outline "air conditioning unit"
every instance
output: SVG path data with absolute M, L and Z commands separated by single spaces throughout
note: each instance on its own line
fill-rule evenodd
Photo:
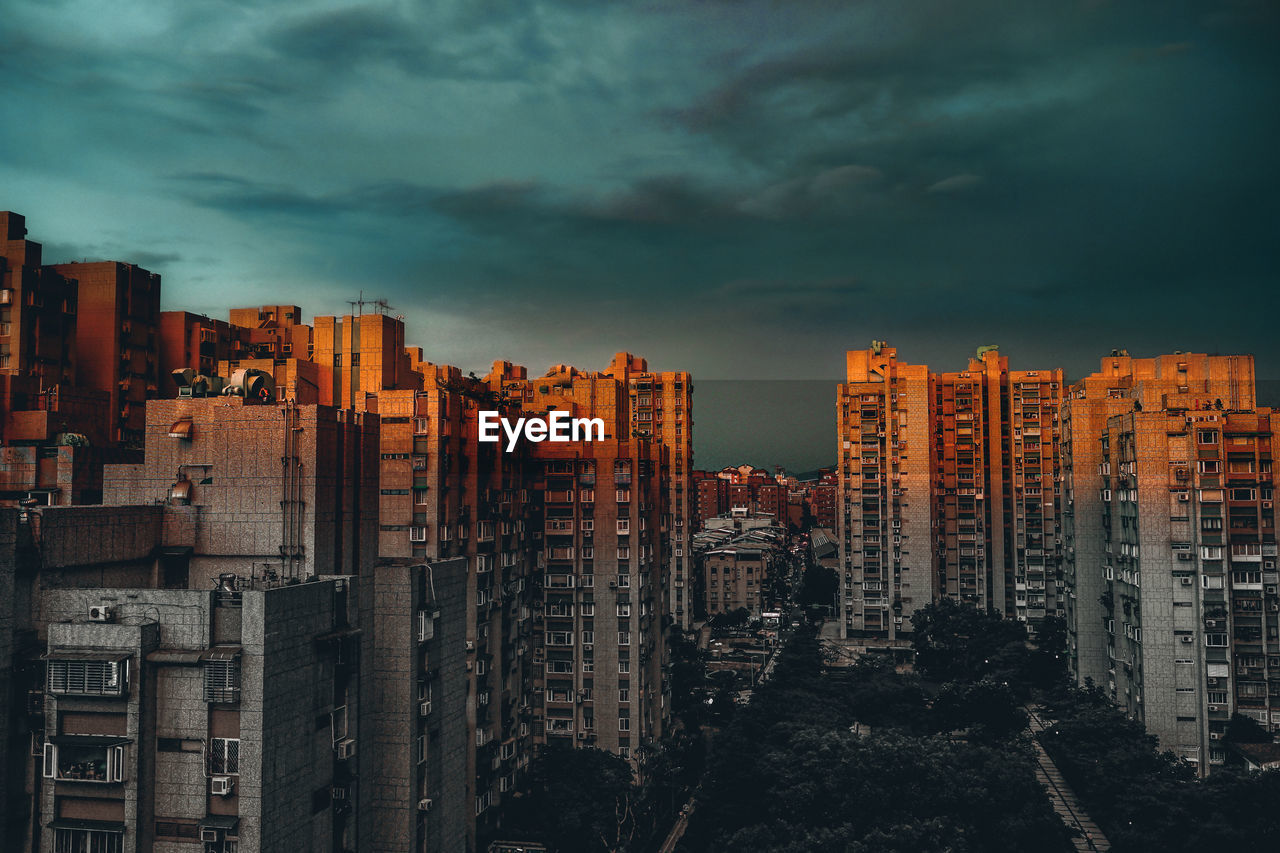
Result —
M 346 760 L 356 756 L 356 741 L 352 738 L 343 738 L 337 742 L 337 758 L 340 760 Z
M 1220 710 L 1220 706 L 1213 704 L 1209 704 L 1207 708 L 1209 712 L 1216 712 Z
M 1185 493 L 1178 493 L 1178 502 L 1189 502 L 1189 494 Z
M 1213 619 L 1206 619 L 1204 624 L 1206 628 L 1215 628 L 1217 625 L 1217 621 Z
M 1183 644 L 1189 644 L 1193 643 L 1193 637 L 1189 636 L 1182 636 L 1180 639 Z
M 234 788 L 234 781 L 232 777 L 228 776 L 215 776 L 211 778 L 211 794 L 215 796 L 230 796 Z
M 432 798 L 424 798 L 419 800 L 418 805 L 418 810 L 424 812 L 429 811 L 433 808 L 434 803 Z
M 1189 586 L 1193 585 L 1193 577 L 1185 576 L 1180 578 L 1181 585 L 1185 586 Z
M 1276 595 L 1278 586 L 1274 585 L 1268 585 L 1266 588 L 1266 593 L 1272 595 Z
M 1210 732 L 1209 735 L 1210 740 L 1221 740 L 1223 737 L 1223 733 L 1219 732 Z
M 90 607 L 88 613 L 88 617 L 90 621 L 99 622 L 111 622 L 113 614 L 111 606 L 106 603 Z
M 1269 500 L 1265 501 L 1262 501 L 1262 509 L 1271 509 L 1273 506 L 1273 502 Z
M 429 715 L 432 710 L 432 700 L 421 701 L 419 708 L 419 714 L 424 717 Z
M 211 828 L 203 828 L 200 832 L 200 838 L 202 842 L 210 842 L 217 843 L 220 839 L 220 834 L 219 830 Z
M 465 651 L 474 651 L 475 645 L 473 641 L 469 640 L 465 641 Z
M 581 731 L 577 733 L 577 739 L 581 740 L 585 740 L 588 736 L 585 731 Z
M 1187 552 L 1180 552 L 1176 555 L 1178 560 L 1185 561 L 1190 561 L 1192 558 L 1192 554 Z

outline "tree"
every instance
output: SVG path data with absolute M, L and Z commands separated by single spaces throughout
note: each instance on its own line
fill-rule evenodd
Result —
M 935 723 L 939 731 L 954 731 L 968 729 L 972 737 L 985 740 L 1003 740 L 1023 732 L 1027 725 L 1028 717 L 1009 686 L 988 679 L 970 683 L 952 682 L 945 685 L 934 700 L 932 709 Z
M 1017 745 L 956 741 L 924 733 L 928 713 L 924 691 L 917 677 L 898 673 L 886 662 L 867 658 L 848 668 L 826 670 L 813 632 L 801 629 L 783 649 L 774 673 L 716 741 L 683 849 L 735 853 L 805 853 L 816 850 L 868 853 L 948 850 L 983 853 L 1016 849 L 1065 850 L 1066 831 L 1036 780 L 1030 755 Z M 853 720 L 872 724 L 870 736 L 850 732 Z
M 1232 715 L 1226 730 L 1226 740 L 1235 743 L 1273 743 L 1273 737 L 1269 731 L 1252 718 L 1237 713 Z
M 578 749 L 549 744 L 530 765 L 528 794 L 515 800 L 507 812 L 508 824 L 514 832 L 543 841 L 559 853 L 617 853 L 628 849 L 637 827 L 635 810 L 639 792 L 633 781 L 631 767 L 627 761 L 609 752 L 593 748 Z
M 974 681 L 986 676 L 1021 686 L 1030 654 L 1026 641 L 1026 633 L 1021 623 L 1005 619 L 994 611 L 984 611 L 946 598 L 922 607 L 911 617 L 917 668 L 926 676 L 941 681 Z
M 833 569 L 818 565 L 811 565 L 805 570 L 802 580 L 802 589 L 800 599 L 801 605 L 828 605 L 832 603 L 839 584 L 838 575 Z

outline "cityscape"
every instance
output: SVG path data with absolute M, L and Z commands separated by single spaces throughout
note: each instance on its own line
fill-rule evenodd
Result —
M 1273 0 L 636 0 L 620 4 L 573 0 L 5 1 L 0 38 L 0 853 L 1273 853 L 1280 850 L 1280 579 L 1275 456 L 1280 440 L 1280 5 Z
M 695 469 L 695 377 L 620 351 L 598 371 L 558 364 L 541 374 L 501 360 L 483 377 L 430 361 L 381 302 L 363 313 L 305 318 L 296 304 L 230 309 L 225 320 L 161 307 L 161 275 L 122 260 L 46 265 L 22 214 L 0 213 L 3 455 L 0 459 L 4 807 L 6 849 L 38 851 L 351 851 L 680 850 L 761 849 L 916 849 L 919 834 L 970 838 L 971 849 L 1112 849 L 1168 849 L 1169 821 L 1186 841 L 1234 837 L 1237 849 L 1262 849 L 1276 839 L 1274 821 L 1243 807 L 1280 786 L 1280 631 L 1273 453 L 1280 413 L 1258 404 L 1252 355 L 1104 353 L 1096 372 L 1069 382 L 1060 368 L 1020 369 L 994 345 L 979 346 L 960 371 L 909 363 L 883 340 L 846 353 L 846 381 L 834 388 L 836 465 L 800 475 L 753 466 Z M 849 755 L 822 773 L 873 773 L 882 762 L 941 762 L 927 776 L 983 761 L 968 803 L 897 803 L 920 826 L 840 826 L 807 839 L 778 816 L 766 825 L 747 807 L 780 780 L 772 763 L 831 761 L 783 733 L 816 719 Z M 1119 808 L 1087 757 L 1106 737 L 1172 792 L 1162 810 Z M 1014 822 L 974 816 L 983 795 L 1019 799 Z

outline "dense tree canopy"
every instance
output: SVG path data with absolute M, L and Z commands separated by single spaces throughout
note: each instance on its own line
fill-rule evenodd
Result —
M 865 660 L 848 669 L 826 669 L 813 635 L 802 630 L 783 651 L 774 675 L 717 740 L 697 809 L 684 844 L 684 850 L 765 853 L 908 851 L 948 851 L 1063 850 L 1067 833 L 1036 781 L 1028 752 L 1015 744 L 965 741 L 927 733 L 937 728 L 918 678 L 897 673 L 887 663 Z M 850 730 L 856 721 L 861 735 Z
M 839 583 L 837 574 L 834 569 L 818 565 L 810 565 L 803 574 L 800 602 L 803 605 L 828 605 L 832 604 Z
M 1251 775 L 1219 766 L 1207 780 L 1197 780 L 1191 767 L 1177 760 L 1172 753 L 1157 751 L 1155 738 L 1147 734 L 1140 723 L 1128 719 L 1110 704 L 1100 690 L 1065 690 L 1046 705 L 1046 713 L 1058 721 L 1041 735 L 1042 743 L 1090 813 L 1106 833 L 1116 853 L 1188 853 L 1213 849 L 1244 853 L 1280 850 L 1280 770 Z
M 515 835 L 543 841 L 557 853 L 602 853 L 628 850 L 637 827 L 636 810 L 639 800 L 639 789 L 633 782 L 631 767 L 624 759 L 604 750 L 547 746 L 530 765 L 529 792 L 512 803 L 506 813 L 507 824 Z

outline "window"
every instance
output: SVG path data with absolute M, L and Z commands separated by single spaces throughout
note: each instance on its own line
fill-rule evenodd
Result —
M 429 433 L 429 419 L 424 417 L 418 417 L 413 419 L 414 434 L 419 435 L 424 435 Z
M 234 703 L 239 701 L 241 681 L 240 672 L 239 652 L 222 652 L 214 649 L 210 654 L 216 657 L 204 661 L 204 701 L 211 703 Z
M 626 645 L 630 645 L 631 635 L 629 631 L 618 631 L 618 644 L 621 646 Z
M 630 731 L 630 722 L 629 717 L 618 717 L 618 731 Z
M 428 490 L 424 488 L 415 488 L 413 491 L 414 504 L 420 506 L 426 505 L 428 502 Z
M 629 674 L 630 670 L 629 663 L 631 662 L 628 660 L 619 660 L 618 665 L 618 672 L 621 674 Z
M 227 775 L 239 775 L 239 754 L 240 740 L 227 738 L 211 738 L 209 745 L 208 764 L 210 776 Z
M 124 693 L 127 682 L 127 660 L 77 659 L 49 660 L 47 664 L 47 677 L 48 691 L 55 694 L 119 696 Z
M 123 828 L 118 830 L 111 829 L 64 828 L 54 827 L 53 853 L 123 853 Z
M 44 746 L 42 775 L 46 778 L 81 782 L 104 783 L 117 783 L 123 781 L 125 738 L 87 735 L 65 735 L 52 737 Z
M 629 688 L 620 688 L 618 694 L 618 702 L 629 702 Z
M 175 839 L 198 840 L 199 836 L 199 828 L 197 823 L 191 822 L 180 822 L 176 819 L 168 820 L 158 819 L 155 824 L 155 835 L 160 838 Z M 326 796 L 329 789 L 326 787 Z

